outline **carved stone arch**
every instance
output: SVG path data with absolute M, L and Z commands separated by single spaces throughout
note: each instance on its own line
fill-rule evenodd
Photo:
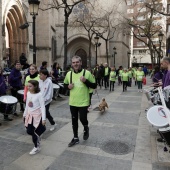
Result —
M 13 62 L 16 60 L 18 60 L 21 53 L 23 53 L 27 54 L 28 44 L 28 29 L 22 30 L 18 27 L 21 25 L 27 22 L 26 20 L 26 16 L 22 7 L 21 1 L 17 0 L 15 1 L 14 1 L 10 4 L 9 2 L 6 7 L 4 16 L 3 21 L 4 22 L 3 27 L 4 27 L 3 30 L 6 30 L 7 34 L 3 34 L 3 35 L 8 42 L 9 40 L 9 53 L 10 61 Z M 7 36 L 8 34 L 8 38 Z

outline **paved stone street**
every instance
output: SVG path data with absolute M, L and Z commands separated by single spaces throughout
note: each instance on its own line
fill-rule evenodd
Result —
M 33 148 L 31 137 L 26 134 L 24 126 L 22 122 L 22 115 L 11 122 L 2 122 L 2 126 L 0 128 L 0 170 L 82 170 L 170 170 L 170 153 L 163 150 L 164 145 L 156 142 L 158 135 L 155 128 L 152 127 L 148 122 L 144 111 L 149 105 L 144 93 L 137 93 L 137 87 L 133 85 L 134 86 L 128 88 L 127 92 L 122 92 L 122 87 L 116 84 L 115 91 L 110 93 L 109 91 L 104 89 L 98 90 L 99 98 L 105 97 L 110 108 L 104 113 L 92 110 L 99 105 L 99 102 L 97 94 L 92 95 L 92 99 L 93 109 L 92 108 L 88 115 L 90 130 L 90 136 L 87 141 L 83 141 L 83 128 L 80 122 L 79 127 L 79 132 L 80 144 L 70 148 L 66 147 L 73 137 L 72 133 L 71 118 L 68 103 L 68 97 L 63 96 L 62 98 L 52 102 L 51 109 L 51 113 L 54 117 L 57 123 L 56 130 L 52 132 L 49 131 L 50 127 L 48 120 L 47 123 L 47 129 L 42 138 L 41 145 L 41 152 L 31 157 L 28 152 Z M 0 119 L 3 119 L 2 114 Z

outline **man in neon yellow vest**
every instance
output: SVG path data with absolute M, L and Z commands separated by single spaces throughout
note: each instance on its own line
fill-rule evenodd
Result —
M 70 95 L 69 100 L 70 110 L 72 117 L 72 125 L 74 137 L 68 145 L 70 147 L 74 145 L 79 143 L 78 132 L 78 118 L 79 116 L 80 120 L 84 127 L 84 134 L 83 139 L 86 140 L 88 139 L 89 135 L 89 129 L 88 125 L 87 114 L 89 103 L 89 88 L 95 89 L 96 87 L 95 79 L 94 78 L 90 72 L 90 71 L 82 69 L 82 62 L 80 57 L 78 56 L 74 56 L 72 59 L 72 63 L 73 71 L 69 71 L 66 75 L 65 79 L 64 80 L 64 86 L 70 90 Z
M 108 86 L 109 88 L 109 80 L 110 70 L 111 72 L 110 66 L 109 68 L 107 63 L 105 63 L 104 66 L 104 82 L 105 88 L 106 90 Z

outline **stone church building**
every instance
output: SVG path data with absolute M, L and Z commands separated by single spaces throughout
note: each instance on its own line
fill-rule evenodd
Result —
M 20 58 L 21 53 L 25 53 L 29 63 L 33 63 L 33 45 L 32 22 L 32 17 L 29 12 L 29 7 L 28 0 L 0 0 L 0 24 L 1 22 L 0 31 L 0 56 L 1 60 L 4 56 L 8 56 L 11 63 Z M 40 8 L 37 16 L 36 17 L 36 40 L 37 58 L 36 56 L 37 65 L 40 66 L 42 61 L 48 61 L 49 66 L 55 62 L 57 62 L 63 67 L 64 55 L 64 9 L 55 10 L 57 9 L 43 10 L 47 8 L 52 1 L 53 0 L 40 0 Z M 89 42 L 88 36 L 86 32 L 83 27 L 79 28 L 69 25 L 68 28 L 68 45 L 67 64 L 69 65 L 71 62 L 71 57 L 76 54 L 80 56 L 85 63 L 86 66 L 88 66 Z M 119 33 L 115 32 L 114 37 L 108 41 L 109 66 L 114 66 L 113 56 L 114 56 L 113 48 L 116 47 L 115 64 L 117 67 L 121 65 L 127 68 L 129 59 L 128 60 L 129 44 L 129 36 L 126 32 L 126 25 Z M 101 44 L 97 49 L 98 56 L 97 63 L 104 63 L 107 61 L 106 56 L 106 52 L 105 41 L 100 38 L 99 41 Z M 116 0 L 107 0 L 107 3 L 101 0 L 97 0 L 99 5 L 94 8 L 98 10 L 99 14 L 100 13 L 105 10 L 107 11 L 110 7 L 114 6 L 117 2 Z M 91 58 L 91 65 L 94 66 L 96 62 L 96 51 L 94 38 L 92 39 Z M 121 4 L 119 6 L 119 10 L 123 15 L 126 14 L 126 6 L 127 8 L 126 0 L 122 0 Z M 25 23 L 29 23 L 29 27 L 25 29 L 18 28 Z M 70 15 L 69 20 L 72 21 L 75 16 L 74 12 Z M 78 6 L 74 7 L 78 9 Z

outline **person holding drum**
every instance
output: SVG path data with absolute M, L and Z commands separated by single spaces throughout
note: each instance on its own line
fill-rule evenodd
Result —
M 27 85 L 28 89 L 26 104 L 26 107 L 23 116 L 25 126 L 27 130 L 27 133 L 32 136 L 32 140 L 34 144 L 34 148 L 31 150 L 29 154 L 32 155 L 33 155 L 39 152 L 40 150 L 40 137 L 42 134 L 46 129 L 45 125 L 46 123 L 46 116 L 45 111 L 44 100 L 42 95 L 40 92 L 39 85 L 38 81 L 34 80 L 29 80 Z
M 3 70 L 1 66 L 0 68 L 0 96 L 6 95 L 6 90 L 7 88 L 3 74 Z M 8 114 L 4 114 L 4 120 L 7 121 L 12 121 L 13 119 L 8 117 Z
M 40 90 L 44 99 L 45 102 L 46 116 L 52 126 L 50 129 L 50 131 L 53 131 L 55 128 L 56 124 L 54 120 L 49 111 L 51 100 L 52 102 L 53 92 L 53 85 L 51 79 L 51 77 L 49 77 L 49 73 L 48 70 L 44 69 L 45 70 L 40 70 L 39 75 L 40 73 L 40 77 L 39 84 Z
M 161 79 L 162 79 L 163 75 L 161 71 L 160 72 L 160 67 L 159 66 L 155 66 L 153 75 L 152 80 L 154 84 L 154 87 L 158 87 L 160 85 L 158 84 Z
M 15 64 L 15 66 L 12 70 L 9 76 L 9 80 L 8 78 L 9 83 L 12 88 L 11 87 L 11 92 L 12 96 L 17 97 L 17 91 L 22 89 L 23 88 L 22 83 L 22 75 L 20 71 L 21 67 L 21 65 L 19 61 L 16 61 Z M 24 111 L 24 104 L 20 103 L 20 110 L 23 111 Z M 16 113 L 13 114 L 16 116 L 18 116 L 18 114 Z
M 24 95 L 24 101 L 26 101 L 26 97 L 28 89 L 28 81 L 31 80 L 35 80 L 39 81 L 40 79 L 38 72 L 37 67 L 35 64 L 31 64 L 29 68 L 29 74 L 26 78 L 25 80 Z

